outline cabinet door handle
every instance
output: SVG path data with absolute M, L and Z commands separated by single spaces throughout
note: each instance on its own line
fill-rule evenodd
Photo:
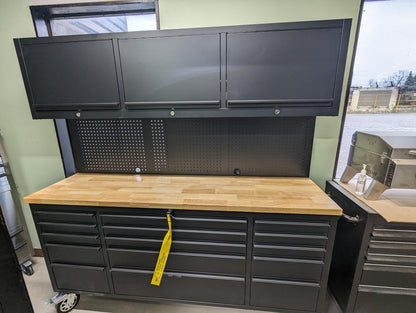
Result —
M 358 214 L 357 215 L 353 217 L 348 215 L 344 213 L 342 214 L 342 218 L 348 222 L 348 223 L 357 224 L 363 220 L 363 218 L 362 220 Z

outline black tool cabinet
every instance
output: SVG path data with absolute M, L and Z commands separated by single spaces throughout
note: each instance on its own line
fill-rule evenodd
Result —
M 338 115 L 351 23 L 350 19 L 207 28 L 56 37 L 15 39 L 15 44 L 33 118 L 99 119 L 112 118 L 230 117 L 256 117 Z
M 334 252 L 329 280 L 329 285 L 332 292 L 345 313 L 367 313 L 371 312 L 384 313 L 398 312 L 403 313 L 414 313 L 416 306 L 416 225 L 408 223 L 388 223 L 381 216 L 336 183 L 327 181 L 326 191 L 337 204 L 343 209 L 344 217 L 339 220 L 335 242 Z
M 54 290 L 72 293 L 86 292 L 96 294 L 103 294 L 138 299 L 169 300 L 278 311 L 313 312 L 323 312 L 327 280 L 338 216 L 223 212 L 174 210 L 172 219 L 173 237 L 171 250 L 160 287 L 150 285 L 162 240 L 167 230 L 166 210 L 110 207 L 94 207 L 30 204 Z

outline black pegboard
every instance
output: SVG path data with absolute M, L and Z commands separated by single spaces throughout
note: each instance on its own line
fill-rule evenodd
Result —
M 150 119 L 118 120 L 69 120 L 68 124 L 74 155 L 75 164 L 78 172 L 136 173 L 138 168 L 143 173 L 180 174 L 234 175 L 236 170 L 242 175 L 277 176 L 308 176 L 311 154 L 315 121 L 315 117 L 304 117 L 288 118 L 247 118 L 213 119 Z

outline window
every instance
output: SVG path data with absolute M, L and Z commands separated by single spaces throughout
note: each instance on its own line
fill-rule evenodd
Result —
M 158 29 L 157 7 L 157 1 L 142 1 L 144 2 L 127 3 L 119 2 L 112 4 L 99 4 L 48 6 L 32 6 L 31 10 L 38 37 L 90 34 L 120 32 L 147 30 L 154 30 Z
M 338 161 L 335 178 L 340 178 L 347 164 L 352 135 L 356 131 L 375 131 L 409 133 L 416 133 L 416 44 L 413 39 L 414 31 L 411 26 L 414 22 L 414 17 L 416 13 L 416 2 L 409 0 L 389 0 L 385 1 L 367 0 L 364 4 L 361 24 L 348 105 L 346 111 L 342 138 L 339 150 Z

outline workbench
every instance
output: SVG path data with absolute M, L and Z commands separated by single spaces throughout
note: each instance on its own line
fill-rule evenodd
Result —
M 24 198 L 30 204 L 54 290 L 71 293 L 89 293 L 145 300 L 165 300 L 287 312 L 323 312 L 325 296 L 337 221 L 342 212 L 338 205 L 333 201 L 308 178 L 215 176 L 95 174 L 79 173 Z M 173 234 L 172 246 L 160 287 L 150 284 L 162 240 L 168 229 L 166 213 L 171 213 Z
M 336 181 L 327 182 L 326 190 L 333 200 L 338 203 L 343 210 L 343 217 L 339 220 L 329 281 L 330 288 L 344 313 L 366 313 L 370 312 L 385 313 L 397 312 L 404 313 L 414 313 L 416 306 L 416 190 L 406 189 L 391 189 L 384 192 L 378 200 L 369 200 L 355 194 L 355 179 L 346 184 Z

